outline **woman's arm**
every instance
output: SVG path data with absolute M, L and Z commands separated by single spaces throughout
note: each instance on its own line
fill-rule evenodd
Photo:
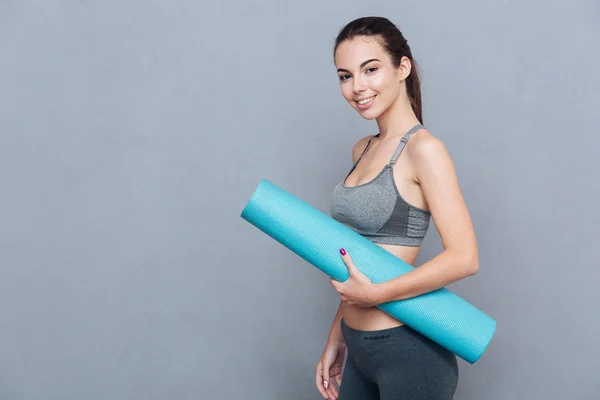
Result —
M 460 190 L 454 166 L 444 145 L 440 140 L 428 133 L 414 137 L 411 144 L 410 140 L 406 148 L 415 172 L 415 180 L 420 184 L 445 250 L 429 261 L 410 272 L 389 281 L 375 285 L 374 295 L 376 304 L 411 298 L 443 287 L 455 281 L 476 274 L 479 268 L 478 252 L 476 239 L 470 216 Z
M 327 344 L 337 345 L 344 344 L 344 340 L 343 335 L 341 331 L 341 327 L 342 311 L 341 312 L 342 304 L 341 300 L 332 324 L 329 335 L 328 334 Z

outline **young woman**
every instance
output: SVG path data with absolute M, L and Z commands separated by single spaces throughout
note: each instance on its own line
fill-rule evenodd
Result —
M 478 250 L 470 216 L 461 193 L 453 164 L 445 146 L 423 126 L 420 85 L 416 64 L 406 40 L 396 26 L 387 19 L 379 17 L 365 17 L 353 21 L 341 30 L 335 42 L 334 57 L 343 97 L 364 119 L 377 121 L 379 133 L 361 138 L 352 149 L 354 165 L 348 174 L 334 189 L 331 200 L 331 216 L 413 266 L 432 218 L 441 237 L 444 249 L 440 254 L 409 273 L 387 282 L 374 285 L 354 264 L 350 254 L 340 248 L 341 257 L 349 269 L 350 277 L 344 282 L 330 281 L 342 297 L 324 351 L 316 367 L 316 386 L 324 398 L 344 400 L 452 399 L 458 380 L 457 359 L 453 354 L 377 308 L 377 304 L 405 299 L 429 292 L 476 273 L 478 269 Z M 348 355 L 342 377 L 342 367 L 347 349 Z

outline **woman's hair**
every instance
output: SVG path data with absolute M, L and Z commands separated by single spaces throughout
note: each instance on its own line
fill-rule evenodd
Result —
M 356 37 L 362 37 L 374 36 L 389 55 L 395 68 L 399 67 L 402 57 L 405 56 L 410 59 L 412 67 L 410 74 L 406 81 L 407 92 L 413 111 L 420 122 L 423 124 L 420 82 L 418 66 L 413 58 L 409 45 L 399 29 L 390 21 L 383 17 L 361 17 L 350 22 L 340 31 L 335 41 L 334 56 L 338 47 L 343 41 L 352 39 Z

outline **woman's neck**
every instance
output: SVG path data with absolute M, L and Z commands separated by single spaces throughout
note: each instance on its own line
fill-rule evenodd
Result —
M 386 111 L 377 118 L 377 122 L 379 130 L 379 136 L 380 140 L 404 135 L 412 127 L 420 123 L 413 110 L 408 97 L 404 95 L 399 97 Z

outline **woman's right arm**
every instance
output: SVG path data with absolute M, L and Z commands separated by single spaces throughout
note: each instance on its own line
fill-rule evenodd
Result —
M 339 345 L 344 343 L 344 339 L 341 330 L 342 308 L 342 300 L 339 305 L 330 330 L 327 341 L 327 344 Z
M 338 386 L 341 384 L 341 374 L 345 353 L 346 345 L 344 341 L 340 326 L 342 315 L 342 303 L 341 300 L 337 311 L 323 352 L 316 366 L 316 386 L 325 399 L 337 399 L 338 395 L 338 390 L 335 386 L 329 384 L 330 379 L 335 380 Z

